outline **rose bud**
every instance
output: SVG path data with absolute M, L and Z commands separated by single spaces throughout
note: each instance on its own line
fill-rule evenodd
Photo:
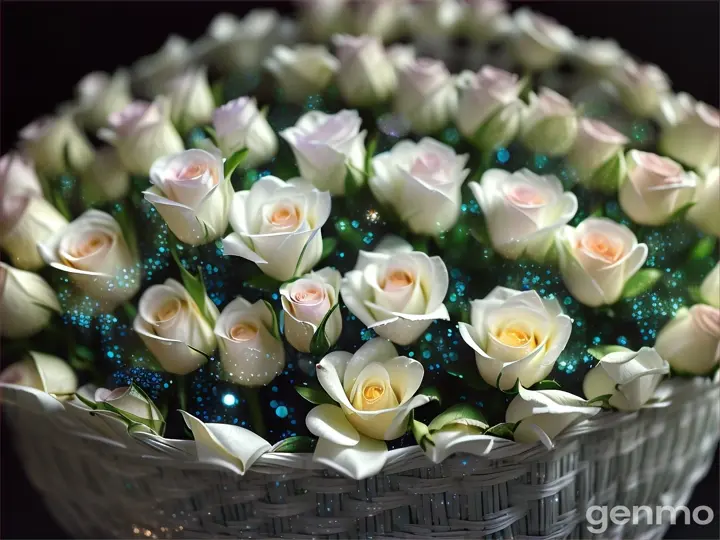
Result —
M 495 40 L 511 32 L 513 28 L 513 24 L 512 20 L 508 14 L 509 6 L 507 2 L 503 0 L 471 0 L 467 12 L 467 18 L 465 22 L 466 32 L 471 39 L 479 43 L 487 43 Z
M 408 0 L 367 0 L 359 3 L 353 15 L 355 22 L 355 35 L 368 35 L 378 37 L 382 42 L 387 42 L 391 41 L 399 36 L 403 29 L 405 12 L 408 4 Z
M 302 1 L 298 3 L 301 9 L 300 18 L 301 27 L 304 35 L 316 42 L 327 42 L 333 34 L 344 32 L 352 25 L 352 15 L 348 0 L 315 0 L 311 2 Z
M 703 302 L 716 308 L 720 308 L 720 263 L 718 263 L 704 279 L 700 288 L 700 295 L 703 301 Z
M 559 356 L 567 345 L 572 329 L 572 319 L 564 315 L 557 299 L 547 300 L 541 298 L 534 290 L 522 292 L 502 287 L 496 287 L 482 300 L 471 300 L 471 324 L 459 323 L 460 333 L 464 340 L 475 352 L 477 368 L 481 376 L 489 385 L 505 390 L 513 388 L 519 379 L 521 385 L 528 387 L 545 379 L 552 370 Z
M 394 110 L 410 123 L 411 130 L 418 134 L 427 134 L 436 132 L 444 128 L 455 114 L 458 104 L 458 94 L 454 79 L 442 61 L 428 58 L 419 58 L 410 62 L 397 64 L 398 74 L 398 86 L 394 106 Z
M 525 68 L 532 71 L 542 71 L 552 67 L 560 61 L 563 55 L 573 47 L 575 39 L 571 31 L 564 26 L 558 24 L 555 20 L 533 12 L 526 8 L 521 8 L 513 12 L 515 27 L 510 37 L 510 45 L 516 60 Z
M 435 319 L 449 320 L 449 314 L 443 302 L 448 288 L 449 281 L 447 269 L 441 258 L 437 256 L 429 257 L 426 253 L 412 251 L 412 246 L 399 237 L 386 235 L 373 252 L 360 251 L 355 269 L 345 275 L 341 289 L 342 298 L 349 310 L 369 328 L 373 329 L 377 334 L 403 346 L 408 345 L 420 337 Z
M 616 66 L 626 61 L 627 55 L 625 51 L 620 47 L 616 41 L 608 39 L 589 38 L 591 39 L 579 39 L 576 43 L 576 50 L 574 54 L 574 61 L 585 71 L 596 76 L 608 76 Z
M 255 263 L 262 272 L 269 276 L 281 281 L 306 273 L 318 262 L 322 254 L 322 235 L 320 230 L 330 216 L 331 198 L 329 193 L 316 190 L 308 182 L 298 179 L 286 182 L 272 176 L 267 176 L 254 183 L 250 190 L 235 193 L 230 213 L 230 222 L 234 232 L 222 240 L 225 255 L 241 257 Z
M 303 103 L 306 98 L 314 94 L 324 91 L 330 83 L 339 66 L 338 60 L 328 52 L 327 48 L 323 46 L 300 45 L 290 48 L 283 45 L 274 46 L 271 54 L 264 62 L 265 68 L 272 73 L 288 102 Z
M 469 156 L 466 154 L 458 156 L 452 148 L 430 138 L 422 138 L 418 144 L 411 141 L 401 141 L 389 151 L 377 155 L 372 160 L 374 176 L 369 179 L 370 189 L 379 202 L 392 208 L 415 234 L 438 235 L 452 228 L 457 221 L 460 213 L 461 199 L 461 188 L 469 173 L 469 169 L 464 169 Z
M 576 196 L 570 192 L 564 192 L 561 182 L 554 176 L 539 176 L 526 169 L 513 173 L 498 169 L 490 169 L 483 174 L 480 183 L 471 182 L 470 187 L 484 215 L 493 248 L 505 258 L 516 259 L 525 254 L 536 260 L 542 262 L 553 243 L 554 234 L 571 220 L 577 211 L 578 205 Z
M 310 182 L 319 190 L 328 191 L 334 195 L 345 195 L 346 179 L 349 174 L 357 185 L 363 184 L 366 152 L 365 145 L 366 130 L 360 131 L 362 121 L 356 110 L 343 110 L 334 114 L 329 114 L 319 111 L 311 111 L 302 116 L 293 127 L 283 130 L 280 134 L 292 148 L 302 178 Z
M 717 211 L 720 206 L 720 167 L 715 167 L 709 171 L 703 180 L 698 181 L 694 201 L 695 204 L 688 211 L 687 218 L 699 229 L 707 234 L 720 238 L 720 212 Z
M 583 392 L 589 401 L 602 396 L 610 395 L 608 403 L 614 408 L 625 411 L 637 411 L 652 398 L 657 387 L 665 376 L 669 373 L 669 365 L 653 348 L 643 347 L 637 352 L 630 350 L 614 352 L 605 355 L 596 366 L 585 375 L 583 382 Z
M 135 101 L 119 112 L 111 114 L 109 118 L 110 128 L 101 130 L 98 135 L 107 142 L 116 147 L 121 161 L 125 168 L 132 174 L 147 175 L 154 161 L 166 155 L 181 152 L 184 148 L 182 139 L 169 119 L 170 108 L 166 98 L 158 98 L 154 103 Z
M 255 98 L 240 97 L 216 109 L 213 113 L 212 120 L 219 146 L 225 156 L 229 157 L 235 152 L 246 148 L 248 153 L 241 166 L 249 168 L 254 168 L 270 160 L 276 155 L 278 148 L 278 141 L 274 131 L 263 114 L 258 110 Z
M 36 389 L 53 395 L 58 399 L 63 399 L 71 396 L 77 389 L 77 378 L 73 370 L 67 362 L 55 356 L 30 350 L 23 359 L 10 365 L 0 373 L 0 384 L 13 384 Z
M 168 82 L 167 93 L 170 99 L 171 109 L 171 119 L 181 132 L 186 133 L 196 126 L 209 123 L 215 108 L 214 98 L 208 81 L 206 68 L 190 69 Z
M 113 217 L 106 213 L 95 210 L 89 210 L 37 246 L 43 258 L 53 268 L 67 273 L 69 278 L 81 289 L 93 298 L 105 302 L 109 309 L 132 298 L 140 287 L 139 264 L 136 254 L 129 249 L 120 227 Z
M 285 313 L 284 326 L 284 334 L 288 342 L 298 351 L 307 353 L 311 352 L 311 343 L 313 337 L 327 313 L 338 303 L 341 278 L 340 272 L 331 268 L 324 268 L 316 272 L 312 272 L 293 282 L 284 284 L 280 288 L 283 309 Z M 324 329 L 326 339 L 329 346 L 335 345 L 342 331 L 342 317 L 338 306 L 329 318 Z
M 340 63 L 336 78 L 339 91 L 345 102 L 354 107 L 369 106 L 386 101 L 395 91 L 397 84 L 397 80 L 394 67 L 386 54 L 381 41 L 377 38 L 366 36 L 357 37 L 342 34 L 333 36 L 333 42 L 336 48 L 336 54 Z
M 38 249 L 37 244 L 48 240 L 57 231 L 66 227 L 68 223 L 62 214 L 51 204 L 41 197 L 30 195 L 4 195 L 0 200 L 0 247 L 7 252 L 14 266 L 18 268 L 29 270 L 38 270 L 45 264 Z
M 641 65 L 627 58 L 624 63 L 618 66 L 610 73 L 609 77 L 621 101 L 627 110 L 633 114 L 642 117 L 652 117 L 659 108 L 661 101 L 669 91 L 670 85 L 668 78 L 656 65 L 648 64 Z
M 591 218 L 586 219 L 575 228 L 567 225 L 556 237 L 559 256 L 560 270 L 565 284 L 572 296 L 581 303 L 591 307 L 595 307 L 612 304 L 619 300 L 626 283 L 644 264 L 648 254 L 648 247 L 643 243 L 637 243 L 637 239 L 630 229 L 607 218 Z
M 658 332 L 655 344 L 655 349 L 661 357 L 668 361 L 673 370 L 685 375 L 708 375 L 718 368 L 720 361 L 720 309 L 703 304 L 696 304 L 689 308 L 682 308 L 676 313 L 675 317 Z
M 107 146 L 98 150 L 91 165 L 85 171 L 82 176 L 83 197 L 86 203 L 107 202 L 123 199 L 129 192 L 131 185 L 130 176 L 121 162 L 116 148 Z
M 120 111 L 132 102 L 129 74 L 124 70 L 118 70 L 112 75 L 102 72 L 93 72 L 88 74 L 80 80 L 76 87 L 76 91 L 79 104 L 79 117 L 86 128 L 93 131 L 108 125 L 108 119 L 110 114 Z
M 479 149 L 485 151 L 505 146 L 515 138 L 519 128 L 523 105 L 519 97 L 523 84 L 516 75 L 486 65 L 476 74 L 467 73 L 462 81 L 458 108 L 456 116 L 456 123 L 460 132 Z
M 705 173 L 713 167 L 720 165 L 720 111 L 702 102 L 696 102 L 689 94 L 681 93 L 663 100 L 661 111 L 661 136 L 658 145 L 662 152 L 701 173 Z
M 159 363 L 163 370 L 176 375 L 185 375 L 194 371 L 206 363 L 208 358 L 215 350 L 217 344 L 211 323 L 203 316 L 203 311 L 209 312 L 213 318 L 218 318 L 218 310 L 209 298 L 205 297 L 205 306 L 199 306 L 182 285 L 173 279 L 167 279 L 163 285 L 153 285 L 144 291 L 139 301 L 138 312 L 132 327 Z
M 151 399 L 138 386 L 134 385 L 122 387 L 111 390 L 99 387 L 95 392 L 94 399 L 99 409 L 107 410 L 118 414 L 126 421 L 132 424 L 142 424 L 148 426 L 154 433 L 162 435 L 165 427 L 165 422 L 161 413 Z
M 145 199 L 153 205 L 164 219 L 175 236 L 184 243 L 195 246 L 209 243 L 221 237 L 227 229 L 229 212 L 234 192 L 229 177 L 225 177 L 223 160 L 216 148 L 213 153 L 199 149 L 193 149 L 174 154 L 168 155 L 155 161 L 150 170 L 150 180 L 153 186 L 143 193 Z
M 17 196 L 21 196 L 26 195 L 39 197 L 43 197 L 43 191 L 38 177 L 32 164 L 27 162 L 19 152 L 10 152 L 0 158 L 0 197 Z
M 32 272 L 17 269 L 0 261 L 0 335 L 13 339 L 31 337 L 47 326 L 53 312 L 61 313 L 61 308 L 54 291 L 42 277 Z
M 567 163 L 574 169 L 579 182 L 588 188 L 614 193 L 624 178 L 626 173 L 622 153 L 623 146 L 630 141 L 625 136 L 605 123 L 595 119 L 581 118 L 578 123 L 577 136 L 566 158 Z M 613 158 L 618 160 L 617 166 L 601 175 L 596 175 L 601 168 Z
M 242 297 L 238 297 L 228 304 L 222 312 L 215 325 L 215 334 L 218 339 L 221 361 L 225 377 L 234 383 L 246 387 L 255 387 L 267 385 L 285 368 L 285 351 L 279 335 L 273 335 L 276 316 L 267 302 L 259 300 L 253 305 Z
M 620 188 L 619 195 L 619 203 L 624 212 L 637 224 L 655 226 L 665 224 L 683 207 L 692 201 L 698 180 L 694 173 L 686 173 L 680 165 L 669 159 L 650 153 L 632 149 L 627 155 L 627 178 Z
M 165 42 L 160 50 L 151 55 L 145 56 L 136 61 L 132 68 L 132 75 L 133 83 L 143 97 L 151 99 L 163 93 L 167 83 L 172 79 L 183 72 L 191 61 L 191 53 L 188 41 L 178 35 L 170 35 Z
M 521 124 L 521 135 L 523 144 L 534 152 L 551 156 L 559 156 L 568 152 L 574 143 L 578 129 L 578 123 L 577 112 L 569 101 L 559 94 L 547 88 L 541 88 L 539 94 L 530 93 L 529 104 L 524 113 Z
M 31 158 L 39 172 L 44 174 L 58 176 L 66 172 L 72 172 L 81 171 L 92 162 L 93 156 L 92 146 L 78 127 L 70 115 L 66 114 L 58 117 L 47 116 L 33 122 L 21 130 L 20 135 L 22 147 Z

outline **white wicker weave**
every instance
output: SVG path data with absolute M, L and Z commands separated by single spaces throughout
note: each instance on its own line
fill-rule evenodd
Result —
M 604 413 L 571 428 L 558 439 L 554 450 L 501 440 L 483 457 L 468 454 L 454 455 L 440 465 L 433 465 L 418 447 L 393 450 L 381 475 L 357 482 L 318 467 L 308 454 L 266 453 L 242 477 L 221 464 L 200 462 L 193 441 L 178 441 L 120 431 L 115 422 L 69 407 L 40 392 L 7 385 L 3 392 L 4 409 L 15 430 L 15 441 L 32 484 L 40 491 L 57 521 L 70 533 L 78 538 L 139 537 L 178 538 L 382 538 L 386 537 L 441 538 L 512 538 L 535 539 L 590 538 L 585 513 L 590 505 L 683 505 L 710 465 L 720 433 L 720 385 L 704 380 L 672 380 L 662 387 L 663 398 L 651 407 L 632 414 Z M 601 538 L 661 538 L 669 523 L 611 526 Z

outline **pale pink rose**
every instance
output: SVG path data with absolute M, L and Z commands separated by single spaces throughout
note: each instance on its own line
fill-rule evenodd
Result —
M 591 179 L 594 172 L 622 149 L 629 141 L 624 135 L 602 121 L 588 118 L 579 119 L 577 136 L 566 159 L 575 170 L 578 176 L 578 180 L 589 187 L 592 187 Z
M 682 308 L 675 317 L 658 332 L 655 346 L 656 351 L 676 370 L 685 373 L 703 375 L 711 373 L 720 363 L 720 309 L 704 304 L 697 304 L 688 309 Z
M 10 152 L 0 158 L 0 199 L 6 196 L 19 195 L 31 195 L 41 197 L 43 193 L 38 177 L 32 165 L 26 161 L 20 153 L 16 152 Z

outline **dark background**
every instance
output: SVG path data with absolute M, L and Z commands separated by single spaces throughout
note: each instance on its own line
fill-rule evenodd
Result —
M 225 2 L 36 2 L 3 0 L 0 6 L 0 155 L 11 149 L 21 128 L 40 115 L 51 113 L 59 103 L 72 98 L 75 84 L 86 73 L 97 70 L 111 71 L 159 48 L 171 31 L 193 40 L 203 33 L 214 14 L 225 10 L 240 15 L 252 7 L 269 6 L 289 13 L 292 8 L 288 2 L 261 2 L 247 1 Z M 675 91 L 686 91 L 703 101 L 718 107 L 720 51 L 719 36 L 720 4 L 717 0 L 701 1 L 575 1 L 569 2 L 511 2 L 515 5 L 527 4 L 567 25 L 578 35 L 614 38 L 626 49 L 646 61 L 660 65 L 673 81 Z M 1 463 L 0 476 L 0 538 L 67 538 L 47 514 L 38 495 L 28 484 L 14 451 L 7 427 L 3 423 L 0 444 Z M 708 476 L 697 488 L 688 506 L 708 505 L 715 510 L 714 523 L 704 526 L 673 526 L 666 538 L 720 538 L 720 505 L 718 491 L 719 468 L 717 456 Z

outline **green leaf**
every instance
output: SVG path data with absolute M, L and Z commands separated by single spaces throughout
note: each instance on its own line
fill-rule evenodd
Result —
M 431 433 L 439 430 L 451 424 L 459 424 L 480 427 L 483 429 L 487 428 L 488 424 L 484 416 L 480 410 L 470 404 L 464 403 L 460 403 L 451 407 L 433 419 L 428 427 Z
M 701 260 L 707 258 L 712 254 L 715 247 L 717 243 L 717 239 L 710 236 L 706 236 L 697 243 L 693 248 L 690 254 L 690 260 Z
M 379 135 L 376 134 L 370 141 L 368 144 L 366 153 L 364 169 L 365 174 L 368 178 L 373 175 L 372 166 L 372 160 L 374 156 L 378 143 Z
M 688 287 L 688 296 L 692 303 L 707 303 L 702 295 L 700 286 L 694 285 Z
M 230 177 L 234 171 L 245 159 L 248 153 L 249 152 L 247 148 L 244 148 L 235 152 L 225 160 L 224 165 L 224 174 L 225 178 Z
M 609 403 L 609 399 L 613 398 L 612 397 L 612 394 L 608 394 L 604 395 L 601 395 L 587 401 L 588 406 L 589 405 L 597 403 L 601 403 L 603 407 L 610 407 Z
M 112 211 L 113 216 L 120 227 L 124 238 L 132 254 L 139 254 L 136 229 L 131 213 L 127 210 L 132 204 L 128 202 L 128 204 L 123 204 L 120 211 Z
M 587 350 L 588 354 L 589 354 L 598 360 L 600 360 L 608 354 L 618 352 L 627 352 L 631 350 L 623 346 L 615 345 L 597 345 L 599 346 L 588 348 Z
M 621 149 L 593 173 L 590 184 L 594 190 L 609 194 L 615 194 L 624 178 L 626 177 L 627 169 L 625 158 Z
M 309 402 L 317 405 L 322 404 L 337 404 L 323 389 L 304 386 L 295 386 L 295 389 L 299 395 Z
M 347 168 L 344 184 L 345 190 L 344 196 L 347 198 L 351 198 L 357 195 L 361 188 L 361 186 L 358 182 L 353 174 L 353 170 L 364 177 L 366 176 L 366 172 L 348 163 Z
M 557 381 L 553 380 L 544 380 L 537 383 L 531 387 L 531 390 L 537 391 L 540 390 L 557 390 L 561 389 L 561 385 Z
M 319 230 L 312 232 L 305 243 L 296 263 L 293 273 L 293 277 L 297 277 L 300 273 L 299 271 L 305 254 L 308 247 L 315 237 Z
M 510 390 L 501 390 L 502 392 L 507 394 L 514 395 L 518 394 L 519 384 L 519 378 L 517 378 L 513 386 Z M 502 374 L 502 370 L 498 375 L 497 379 L 496 380 L 495 387 L 500 390 L 500 384 L 503 373 Z
M 517 423 L 500 423 L 487 429 L 484 433 L 486 435 L 498 437 L 507 439 L 514 440 L 514 432 L 518 426 L 519 422 Z
M 245 281 L 245 285 L 249 287 L 268 292 L 276 292 L 279 288 L 281 286 L 282 282 L 264 274 L 258 274 Z
M 283 440 L 273 447 L 273 452 L 284 453 L 311 453 L 314 451 L 317 441 L 317 439 L 307 436 L 294 436 Z
M 421 252 L 427 254 L 428 252 L 428 237 L 417 237 L 412 240 L 411 244 L 414 251 Z
M 322 252 L 320 260 L 323 260 L 333 253 L 336 249 L 337 245 L 337 237 L 328 237 L 322 239 Z
M 482 245 L 487 246 L 491 245 L 489 234 L 484 223 L 482 226 L 475 227 L 470 229 L 470 234 L 476 241 Z
M 128 423 L 130 428 L 134 424 L 142 424 L 148 427 L 161 436 L 165 428 L 165 423 L 164 419 L 157 408 L 154 403 L 141 388 L 134 383 L 131 383 L 129 393 L 138 395 L 147 405 L 146 419 L 118 408 L 106 402 L 97 403 L 97 409 L 107 410 L 117 414 Z M 150 420 L 154 417 L 159 417 L 159 420 Z
M 313 335 L 310 345 L 310 353 L 315 356 L 324 355 L 331 347 L 325 331 L 326 324 L 332 314 L 339 306 L 339 301 L 327 311 L 316 331 Z
M 685 220 L 687 213 L 696 203 L 694 202 L 689 202 L 674 212 L 669 219 L 668 222 L 682 221 Z
M 657 269 L 651 268 L 646 268 L 640 270 L 629 279 L 622 292 L 622 298 L 633 298 L 651 289 L 663 276 L 663 272 Z
M 189 272 L 181 262 L 177 250 L 177 238 L 168 230 L 168 240 L 171 254 L 176 264 L 180 270 L 182 282 L 189 295 L 196 304 L 207 321 L 213 326 L 215 322 L 214 314 L 209 310 L 206 289 L 204 283 L 201 269 L 198 266 L 198 275 L 196 276 Z
M 272 315 L 272 324 L 271 333 L 276 339 L 281 340 L 280 330 L 279 329 L 279 323 L 277 313 L 270 302 L 263 299 L 264 303 Z
M 202 129 L 207 136 L 212 142 L 214 146 L 219 147 L 218 141 L 217 134 L 214 128 L 213 127 L 208 125 L 209 126 L 203 126 Z
M 441 396 L 439 390 L 435 387 L 428 387 L 420 390 L 417 395 L 424 395 L 441 404 Z
M 427 445 L 435 446 L 429 431 L 428 426 L 421 422 L 414 419 L 413 417 L 410 423 L 410 429 L 416 441 L 421 448 L 425 450 Z
M 88 399 L 84 397 L 80 394 L 75 392 L 74 397 L 75 397 L 81 402 L 90 408 L 94 410 L 98 408 L 98 404 L 95 402 Z
M 224 98 L 224 84 L 222 80 L 220 80 L 211 85 L 211 91 L 216 108 L 223 105 L 225 101 Z
M 588 217 L 603 217 L 604 213 L 604 209 L 602 205 L 600 205 L 594 209 L 589 215 Z

